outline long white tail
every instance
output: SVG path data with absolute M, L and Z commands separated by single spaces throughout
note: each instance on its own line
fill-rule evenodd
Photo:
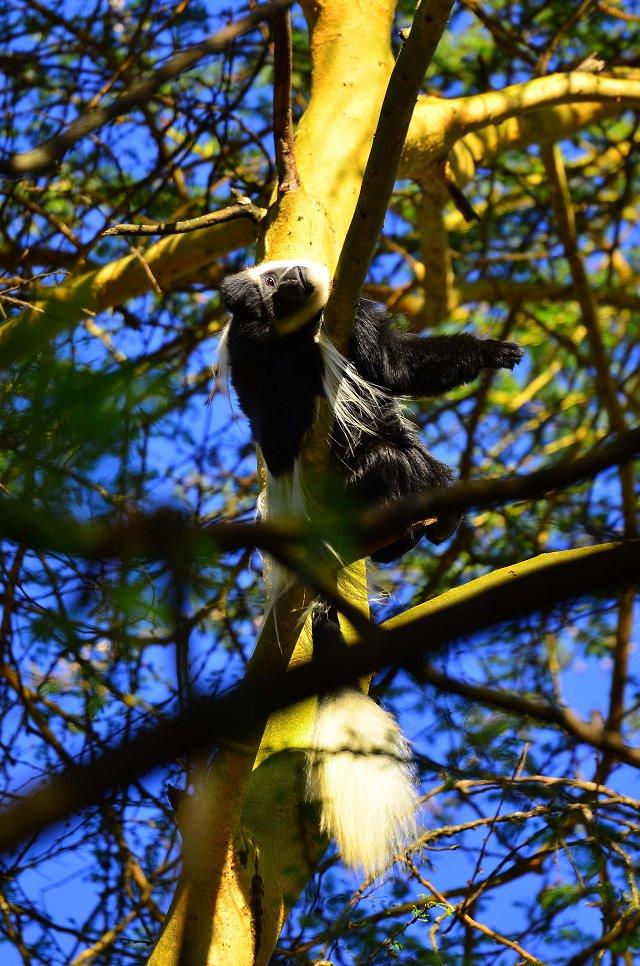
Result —
M 393 857 L 415 838 L 417 828 L 416 815 L 418 801 L 415 776 L 410 748 L 394 718 L 363 693 L 354 689 L 347 689 L 323 698 L 319 706 L 307 775 L 307 797 L 321 804 L 321 829 L 337 842 L 342 859 L 347 865 L 368 875 L 379 873 L 392 863 Z

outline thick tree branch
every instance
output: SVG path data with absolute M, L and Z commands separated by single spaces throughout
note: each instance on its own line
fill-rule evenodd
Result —
M 248 32 L 265 20 L 273 17 L 291 4 L 292 0 L 273 0 L 255 9 L 252 13 L 235 23 L 229 24 L 199 44 L 177 53 L 164 64 L 156 67 L 151 75 L 135 82 L 108 105 L 91 110 L 78 118 L 59 133 L 38 147 L 0 161 L 0 174 L 13 178 L 19 178 L 44 171 L 60 158 L 81 138 L 148 101 L 164 84 L 190 69 L 206 56 L 224 51 L 240 36 Z
M 390 78 L 365 171 L 356 208 L 342 250 L 334 278 L 334 283 L 325 314 L 326 327 L 339 349 L 345 350 L 353 322 L 356 306 L 387 210 L 395 182 L 403 147 L 420 87 L 448 21 L 453 0 L 420 0 L 410 32 L 400 52 Z
M 435 654 L 453 641 L 575 597 L 601 592 L 640 578 L 639 541 L 547 554 L 481 577 L 395 619 L 373 640 L 346 647 L 339 662 L 305 664 L 285 673 L 268 673 L 244 682 L 222 697 L 197 699 L 183 714 L 144 731 L 133 739 L 109 751 L 91 763 L 63 772 L 0 815 L 0 851 L 7 849 L 82 808 L 100 803 L 109 788 L 125 786 L 139 775 L 181 754 L 210 749 L 214 742 L 228 740 L 239 742 L 272 712 L 349 683 L 391 664 L 412 669 L 418 667 L 425 654 Z M 640 768 L 640 751 L 625 745 L 617 736 L 603 736 L 601 730 L 584 725 L 584 740 L 596 739 L 620 760 Z
M 640 100 L 637 76 L 600 78 L 592 78 L 593 81 L 610 81 L 623 85 L 627 93 L 626 100 L 618 101 L 615 96 L 604 98 L 576 96 L 557 101 L 558 91 L 567 89 L 566 78 L 579 78 L 589 79 L 590 75 L 579 72 L 566 75 L 550 75 L 494 92 L 499 103 L 478 102 L 473 108 L 472 117 L 468 117 L 467 110 L 475 96 L 482 98 L 489 95 L 476 95 L 471 98 L 449 99 L 427 96 L 420 97 L 416 105 L 402 155 L 398 176 L 426 183 L 434 176 L 433 165 L 448 155 L 458 187 L 463 187 L 474 175 L 476 166 L 498 157 L 503 151 L 543 142 L 551 143 L 567 137 L 598 119 L 619 113 L 624 107 L 636 106 Z M 518 96 L 524 96 L 527 106 L 519 107 Z M 535 85 L 532 90 L 522 91 L 529 85 Z M 544 99 L 549 94 L 553 95 L 549 103 Z M 468 121 L 474 121 L 472 128 L 467 127 Z M 491 112 L 500 108 L 496 115 Z
M 496 125 L 514 116 L 518 116 L 541 108 L 570 103 L 593 102 L 612 104 L 619 109 L 640 107 L 640 87 L 636 79 L 598 76 L 580 71 L 569 73 L 559 73 L 537 78 L 507 87 L 499 91 L 493 91 L 448 101 L 456 114 L 450 129 L 450 136 L 455 140 L 488 124 Z

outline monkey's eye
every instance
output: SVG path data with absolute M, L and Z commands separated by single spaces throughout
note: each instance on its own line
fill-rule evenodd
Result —
M 275 276 L 271 274 L 267 274 L 264 278 L 265 284 L 269 287 L 274 287 L 276 283 L 276 281 Z

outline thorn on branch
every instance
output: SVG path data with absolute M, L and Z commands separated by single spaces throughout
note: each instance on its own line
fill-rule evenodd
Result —
M 597 52 L 589 55 L 579 63 L 575 69 L 576 71 L 590 73 L 599 73 L 605 68 L 606 62 L 598 57 Z

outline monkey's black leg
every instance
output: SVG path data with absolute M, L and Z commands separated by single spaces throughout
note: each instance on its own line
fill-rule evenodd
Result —
M 388 440 L 371 440 L 357 448 L 347 481 L 367 506 L 380 505 L 421 493 L 431 488 L 443 488 L 455 484 L 456 478 L 451 468 L 438 460 L 416 440 L 405 446 L 395 446 Z M 377 550 L 371 555 L 373 560 L 385 563 L 396 559 L 416 545 L 423 536 L 437 544 L 447 539 L 454 532 L 462 517 L 458 511 L 439 515 L 435 521 L 428 523 L 418 521 L 408 529 L 402 537 L 390 544 Z

